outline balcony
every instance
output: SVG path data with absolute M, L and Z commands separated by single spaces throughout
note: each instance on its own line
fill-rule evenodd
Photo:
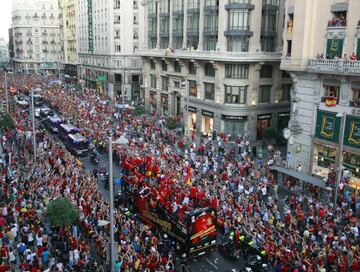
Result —
M 43 41 L 42 44 L 47 45 L 48 43 L 48 41 Z
M 341 19 L 335 18 L 331 20 L 329 20 L 328 24 L 328 28 L 336 28 L 340 27 L 342 28 L 347 26 L 347 21 L 345 19 Z
M 263 61 L 280 61 L 281 57 L 281 53 L 267 52 L 258 53 L 240 52 L 214 51 L 208 51 L 192 50 L 194 51 L 186 50 L 173 50 L 173 51 L 165 49 L 146 49 L 134 51 L 137 56 L 155 57 L 167 57 L 176 59 L 177 58 L 200 60 L 226 61 L 246 61 L 250 62 Z
M 355 75 L 359 76 L 360 72 L 360 61 L 335 60 L 325 59 L 310 59 L 308 65 L 308 71 L 318 73 L 339 74 Z

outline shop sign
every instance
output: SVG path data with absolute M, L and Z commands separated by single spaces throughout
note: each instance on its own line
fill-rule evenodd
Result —
M 271 119 L 271 115 L 269 114 L 265 115 L 258 115 L 258 120 L 269 119 Z
M 316 130 L 315 137 L 336 143 L 340 142 L 339 141 L 340 121 L 341 117 L 336 117 L 336 113 L 334 113 L 323 111 L 318 111 L 317 115 Z
M 223 120 L 246 120 L 247 117 L 245 116 L 236 116 L 222 115 Z
M 279 117 L 290 117 L 290 112 L 281 112 L 283 113 L 279 113 L 278 116 Z
M 344 139 L 344 145 L 360 149 L 360 117 L 359 117 L 348 115 L 346 118 L 345 132 Z
M 92 0 L 88 0 L 88 42 L 89 52 L 93 53 L 93 11 Z
M 195 107 L 189 106 L 188 109 L 189 112 L 193 112 L 196 113 L 197 111 L 197 109 Z
M 209 112 L 209 111 L 202 110 L 202 115 L 207 116 L 213 118 L 214 115 L 213 112 Z

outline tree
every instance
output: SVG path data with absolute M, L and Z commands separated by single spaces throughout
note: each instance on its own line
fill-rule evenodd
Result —
M 73 225 L 77 222 L 79 217 L 79 213 L 78 209 L 76 209 L 70 201 L 69 199 L 65 198 L 58 198 L 50 202 L 47 208 L 47 215 L 52 225 L 52 226 L 59 227 L 66 226 L 68 227 Z
M 5 113 L 6 114 L 1 114 L 0 119 L 0 128 L 3 129 L 14 128 L 15 126 L 15 124 L 12 118 L 9 114 Z
M 134 111 L 136 116 L 138 116 L 142 115 L 146 113 L 146 110 L 144 106 L 137 106 Z
M 177 128 L 181 125 L 179 121 L 175 118 L 177 117 L 171 116 L 167 118 L 165 124 L 168 129 L 173 129 Z
M 264 138 L 267 139 L 273 139 L 277 136 L 277 132 L 275 128 L 271 127 L 266 127 L 264 130 Z

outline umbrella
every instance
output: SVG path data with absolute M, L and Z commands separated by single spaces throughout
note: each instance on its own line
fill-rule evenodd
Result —
M 100 227 L 108 225 L 110 222 L 105 220 L 98 220 L 98 226 Z
M 123 137 L 118 138 L 114 143 L 117 144 L 122 144 L 122 145 L 130 143 L 129 142 L 129 140 Z

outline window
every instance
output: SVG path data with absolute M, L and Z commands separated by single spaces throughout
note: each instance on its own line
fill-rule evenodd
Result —
M 246 37 L 229 37 L 227 41 L 227 50 L 231 52 L 246 52 L 248 51 L 249 43 L 249 39 Z
M 148 28 L 148 33 L 151 34 L 155 34 L 157 31 L 157 19 L 155 18 L 151 18 L 147 21 L 149 21 Z
M 167 49 L 169 45 L 169 38 L 167 37 L 161 37 L 160 40 L 160 48 L 165 49 Z
M 150 49 L 152 49 L 156 48 L 156 42 L 157 44 L 156 37 L 150 37 L 148 41 L 148 45 Z
M 205 6 L 212 6 L 220 4 L 218 2 L 220 1 L 216 0 L 205 0 Z
M 261 30 L 264 31 L 277 31 L 277 23 L 278 11 L 273 9 L 263 9 L 262 12 L 262 19 L 261 24 L 262 22 Z
M 180 88 L 180 82 L 179 81 L 175 81 L 174 79 L 174 87 L 176 88 Z
M 187 81 L 189 82 L 189 95 L 193 97 L 197 97 L 197 85 L 196 81 L 191 80 Z
M 272 78 L 273 66 L 271 65 L 262 65 L 260 72 L 260 78 Z
M 183 36 L 174 36 L 173 39 L 172 43 L 172 47 L 176 49 L 181 49 L 183 44 Z
M 167 91 L 168 89 L 169 80 L 168 77 L 164 76 L 161 77 L 162 81 L 162 90 L 163 90 Z
M 161 16 L 160 19 L 160 32 L 163 33 L 168 33 L 169 31 L 169 17 L 165 16 Z
M 205 13 L 204 24 L 204 30 L 215 30 L 215 32 L 218 28 L 218 14 L 216 13 L 207 13 L 206 15 Z
M 282 78 L 291 78 L 290 74 L 285 71 L 282 71 Z
M 324 97 L 322 98 L 322 102 L 326 102 L 325 103 L 333 106 L 336 102 L 337 105 L 339 103 L 340 87 L 338 86 L 324 85 L 324 89 L 325 89 L 324 93 Z
M 327 41 L 326 54 L 326 58 L 328 59 L 332 59 L 336 57 L 342 58 L 343 44 L 344 40 L 342 39 L 328 39 Z
M 249 28 L 249 10 L 247 9 L 234 9 L 236 10 L 231 10 L 229 11 L 228 24 L 228 29 L 235 30 L 248 30 Z
M 187 48 L 195 50 L 198 48 L 199 38 L 199 36 L 188 36 L 187 39 Z
M 206 51 L 214 51 L 216 50 L 217 38 L 218 38 L 217 35 L 212 36 L 212 35 L 208 36 L 204 36 L 203 44 L 204 48 L 202 48 Z
M 289 57 L 291 56 L 292 46 L 292 40 L 288 40 L 287 43 L 287 52 L 286 56 Z
M 156 66 L 155 61 L 151 59 L 150 62 L 150 68 L 153 70 L 155 70 Z
M 167 65 L 165 61 L 163 59 L 162 62 L 162 69 L 163 71 L 167 71 Z
M 160 0 L 160 13 L 167 13 L 168 11 L 168 0 Z
M 210 100 L 214 100 L 215 88 L 215 84 L 213 83 L 206 83 L 204 84 L 205 88 L 205 99 Z
M 199 0 L 188 0 L 188 9 L 198 9 L 199 7 Z
M 173 32 L 183 32 L 183 17 L 174 17 L 173 20 Z
M 347 22 L 346 17 L 347 13 L 346 11 L 342 11 L 340 12 L 333 12 L 333 19 L 331 19 L 328 23 L 328 27 L 337 27 L 346 26 L 347 24 Z
M 234 104 L 245 104 L 246 102 L 246 100 L 247 86 L 229 86 L 225 85 L 225 103 Z
M 189 62 L 189 68 L 188 66 L 189 72 L 189 74 L 191 74 L 195 75 L 196 74 L 196 70 L 195 66 L 193 62 Z
M 199 30 L 199 16 L 197 15 L 191 15 L 193 16 L 188 15 L 188 22 L 187 26 L 188 32 L 198 32 Z
M 173 11 L 182 11 L 183 9 L 183 0 L 174 0 L 170 1 L 173 2 Z
M 270 102 L 271 92 L 272 85 L 263 85 L 259 87 L 259 93 L 258 102 L 261 103 L 268 103 Z
M 225 76 L 226 78 L 241 79 L 248 79 L 249 73 L 249 64 L 225 64 Z
M 284 84 L 283 83 L 282 88 L 280 91 L 280 101 L 290 101 L 290 92 L 292 85 L 293 84 Z
M 150 75 L 151 87 L 152 88 L 156 88 L 157 84 L 156 83 L 156 75 L 152 74 Z
M 205 66 L 205 76 L 215 77 L 215 69 L 212 63 L 206 63 Z
M 273 36 L 261 36 L 261 50 L 265 52 L 274 52 L 275 50 L 275 37 Z
M 149 14 L 153 14 L 156 13 L 156 1 L 154 0 L 149 0 L 148 3 L 148 12 Z
M 115 51 L 117 52 L 121 52 L 121 45 L 115 45 Z
M 181 73 L 181 66 L 179 62 L 180 61 L 175 61 L 174 64 L 174 71 L 180 73 Z

